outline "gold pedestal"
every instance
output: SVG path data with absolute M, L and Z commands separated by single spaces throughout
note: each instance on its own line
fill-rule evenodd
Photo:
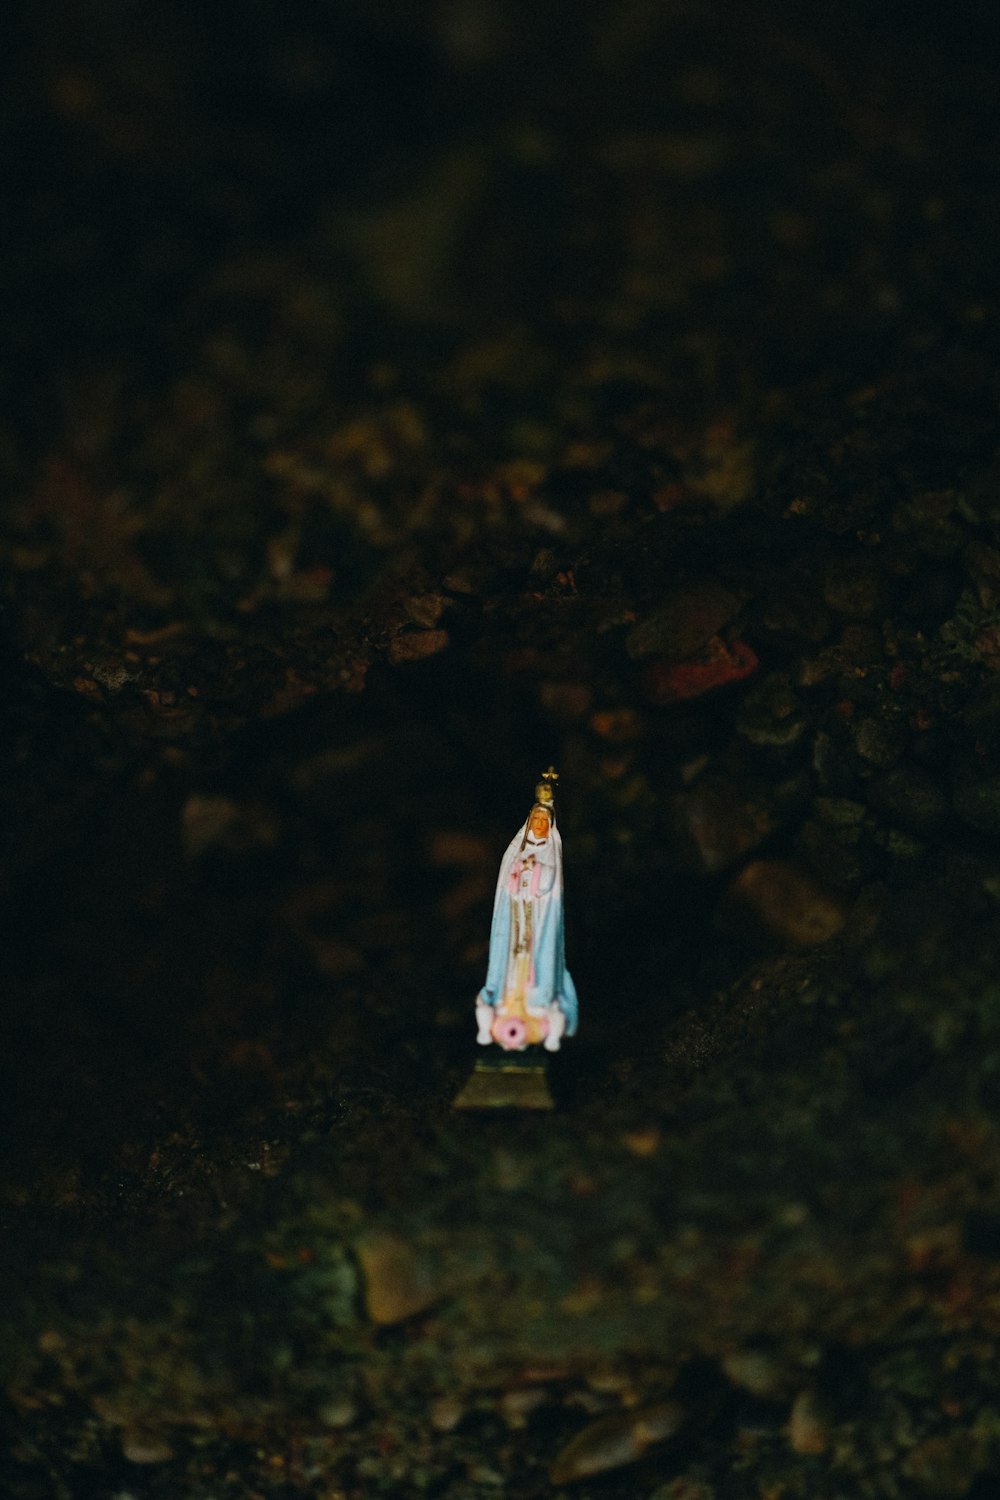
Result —
M 503 1053 L 499 1058 L 488 1055 L 478 1059 L 471 1077 L 456 1098 L 453 1107 L 457 1109 L 521 1109 L 552 1110 L 554 1106 L 546 1077 L 544 1056 L 513 1057 Z

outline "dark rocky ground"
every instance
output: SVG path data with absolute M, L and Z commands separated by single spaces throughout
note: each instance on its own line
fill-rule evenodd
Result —
M 3 704 L 2 1178 L 2 1494 L 23 1500 L 232 1500 L 359 1497 L 771 1500 L 993 1496 L 1000 1493 L 1000 449 L 997 419 L 997 97 L 987 12 L 627 2 L 553 7 L 466 0 L 136 7 L 119 0 L 41 0 L 18 17 L 22 53 L 0 115 L 8 211 L 2 252 Z M 469 1070 L 496 864 L 548 760 L 561 767 L 570 958 L 582 1001 L 581 1035 L 551 1066 L 555 1115 L 455 1116 L 449 1103 Z

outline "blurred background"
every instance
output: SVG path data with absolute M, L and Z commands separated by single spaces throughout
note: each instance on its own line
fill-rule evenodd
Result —
M 999 1480 L 1000 1188 L 994 1169 L 1000 1049 L 995 912 L 1000 886 L 996 47 L 988 9 L 670 0 L 541 7 L 510 0 L 135 5 L 124 0 L 15 6 L 0 121 L 2 579 L 4 942 L 0 1021 L 6 1489 L 13 1497 L 488 1496 L 990 1496 Z M 581 1034 L 550 1066 L 554 1116 L 453 1116 L 449 1104 L 470 1071 L 496 869 L 547 764 L 559 766 L 569 960 L 581 998 Z

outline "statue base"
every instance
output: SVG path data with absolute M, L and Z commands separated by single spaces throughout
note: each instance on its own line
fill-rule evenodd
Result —
M 551 1110 L 555 1107 L 549 1090 L 545 1068 L 545 1058 L 540 1048 L 531 1048 L 522 1053 L 505 1052 L 494 1044 L 483 1050 L 484 1054 L 477 1059 L 473 1073 L 454 1101 L 455 1109 L 522 1109 Z

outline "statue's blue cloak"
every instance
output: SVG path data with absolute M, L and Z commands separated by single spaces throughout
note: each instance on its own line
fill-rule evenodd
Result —
M 554 1002 L 566 1018 L 566 1036 L 573 1036 L 577 1030 L 578 1002 L 574 984 L 565 964 L 564 916 L 561 837 L 553 824 L 548 837 L 552 844 L 551 881 L 539 900 L 540 920 L 534 935 L 533 954 L 533 983 L 527 995 L 528 1010 L 538 1014 Z M 512 913 L 512 899 L 509 891 L 511 870 L 523 849 L 526 825 L 522 826 L 509 845 L 502 861 L 497 884 L 491 929 L 487 978 L 478 999 L 494 1008 L 502 1000 L 510 952 Z

